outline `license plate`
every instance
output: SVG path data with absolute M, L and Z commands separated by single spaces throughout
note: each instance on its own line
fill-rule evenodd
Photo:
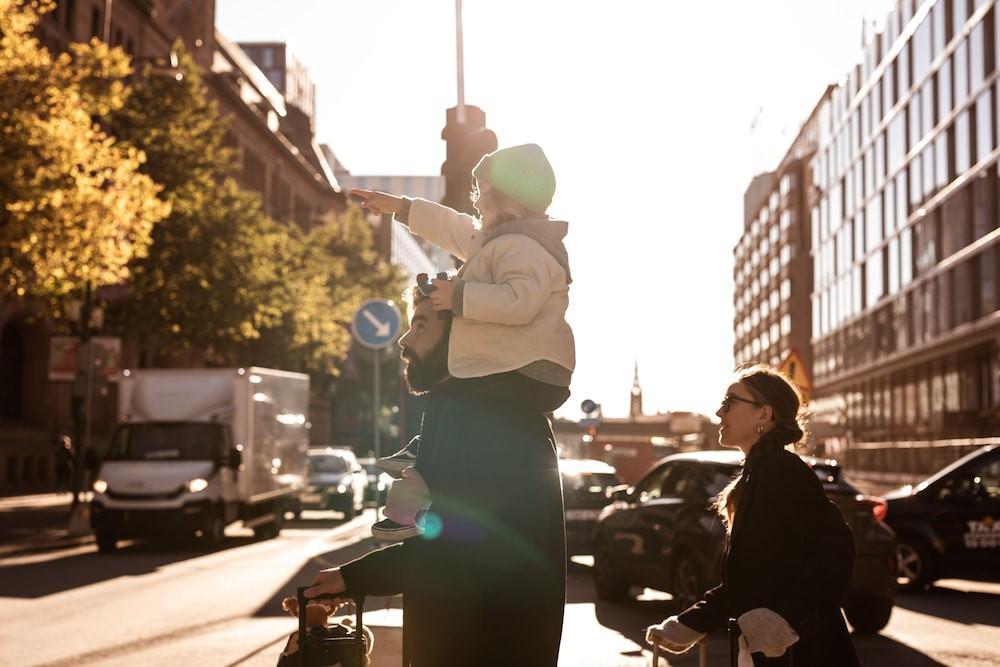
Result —
M 319 494 L 311 493 L 307 493 L 299 495 L 301 502 L 310 503 L 318 502 L 321 500 L 321 496 Z
M 599 517 L 601 509 L 571 509 L 566 511 L 565 516 L 566 520 L 595 520 Z

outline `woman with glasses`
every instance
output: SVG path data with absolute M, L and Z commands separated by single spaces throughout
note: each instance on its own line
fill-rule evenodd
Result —
M 725 629 L 731 617 L 737 620 L 740 633 L 740 665 L 781 665 L 851 667 L 859 663 L 839 606 L 849 587 L 854 557 L 853 535 L 837 509 L 825 496 L 821 483 L 805 462 L 788 448 L 805 438 L 799 419 L 800 400 L 796 389 L 784 376 L 763 365 L 740 371 L 736 382 L 730 385 L 716 415 L 721 419 L 719 438 L 721 446 L 741 449 L 746 457 L 742 473 L 721 492 L 715 505 L 727 528 L 727 544 L 721 585 L 707 592 L 703 599 L 686 610 L 647 630 L 647 640 L 673 652 L 685 652 L 712 630 Z

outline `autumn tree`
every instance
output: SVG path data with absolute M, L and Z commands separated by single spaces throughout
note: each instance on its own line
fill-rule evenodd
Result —
M 145 349 L 168 356 L 191 351 L 210 363 L 253 363 L 309 372 L 319 379 L 336 373 L 336 365 L 345 358 L 351 342 L 346 323 L 363 298 L 398 293 L 397 273 L 375 253 L 370 227 L 359 209 L 328 217 L 310 233 L 269 218 L 262 210 L 259 194 L 241 190 L 233 177 L 232 155 L 222 144 L 227 125 L 205 90 L 198 67 L 179 42 L 174 48 L 179 60 L 177 70 L 165 70 L 162 64 L 150 64 L 136 80 L 126 104 L 107 119 L 117 136 L 148 155 L 143 170 L 164 187 L 164 196 L 172 207 L 170 216 L 155 227 L 149 255 L 133 261 L 130 297 L 121 307 L 118 321 L 123 330 L 141 336 Z
M 88 287 L 116 284 L 129 277 L 128 264 L 146 253 L 154 225 L 169 213 L 169 205 L 157 197 L 162 188 L 140 170 L 146 157 L 139 148 L 118 141 L 93 119 L 121 109 L 128 95 L 124 80 L 130 71 L 128 57 L 119 49 L 111 49 L 99 41 L 73 45 L 68 53 L 52 55 L 32 34 L 41 14 L 54 8 L 51 1 L 0 0 L 0 289 L 20 295 L 30 295 L 57 300 Z
M 119 138 L 148 156 L 141 169 L 164 188 L 164 196 L 171 206 L 171 214 L 153 229 L 150 252 L 132 262 L 129 298 L 115 309 L 114 325 L 129 335 L 137 336 L 149 362 L 191 351 L 203 361 L 222 363 L 229 361 L 244 342 L 258 337 L 262 327 L 276 325 L 282 310 L 273 289 L 277 267 L 272 245 L 283 232 L 264 214 L 258 194 L 242 190 L 233 178 L 232 155 L 222 144 L 226 125 L 204 87 L 199 68 L 180 43 L 174 45 L 179 67 L 170 70 L 162 63 L 148 63 L 135 79 L 126 104 L 109 115 L 107 123 Z
M 285 362 L 288 367 L 311 373 L 322 390 L 339 372 L 339 364 L 344 361 L 351 346 L 350 321 L 363 301 L 370 298 L 398 298 L 404 287 L 404 278 L 399 268 L 383 260 L 375 249 L 371 227 L 360 208 L 354 206 L 339 214 L 330 213 L 308 234 L 296 233 L 293 227 L 283 243 L 275 237 L 273 247 L 281 256 L 279 264 L 282 268 L 273 289 L 283 294 L 279 301 L 284 304 L 280 324 L 263 329 L 261 337 L 248 345 L 246 354 L 249 358 L 275 364 Z

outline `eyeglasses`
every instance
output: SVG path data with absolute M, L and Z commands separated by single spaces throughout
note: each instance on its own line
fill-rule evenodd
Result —
M 735 395 L 727 394 L 721 404 L 721 410 L 724 414 L 728 412 L 733 402 L 741 402 L 762 407 L 765 404 L 758 401 L 744 398 Z

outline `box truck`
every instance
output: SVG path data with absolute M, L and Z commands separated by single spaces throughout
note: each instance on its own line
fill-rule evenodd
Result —
M 113 551 L 120 539 L 178 535 L 199 535 L 209 544 L 222 542 L 225 527 L 239 519 L 259 537 L 277 537 L 286 510 L 296 511 L 307 471 L 309 383 L 308 375 L 256 367 L 217 369 L 147 369 L 123 371 L 119 384 L 118 421 L 107 456 L 101 463 L 94 482 L 90 520 L 100 551 Z

